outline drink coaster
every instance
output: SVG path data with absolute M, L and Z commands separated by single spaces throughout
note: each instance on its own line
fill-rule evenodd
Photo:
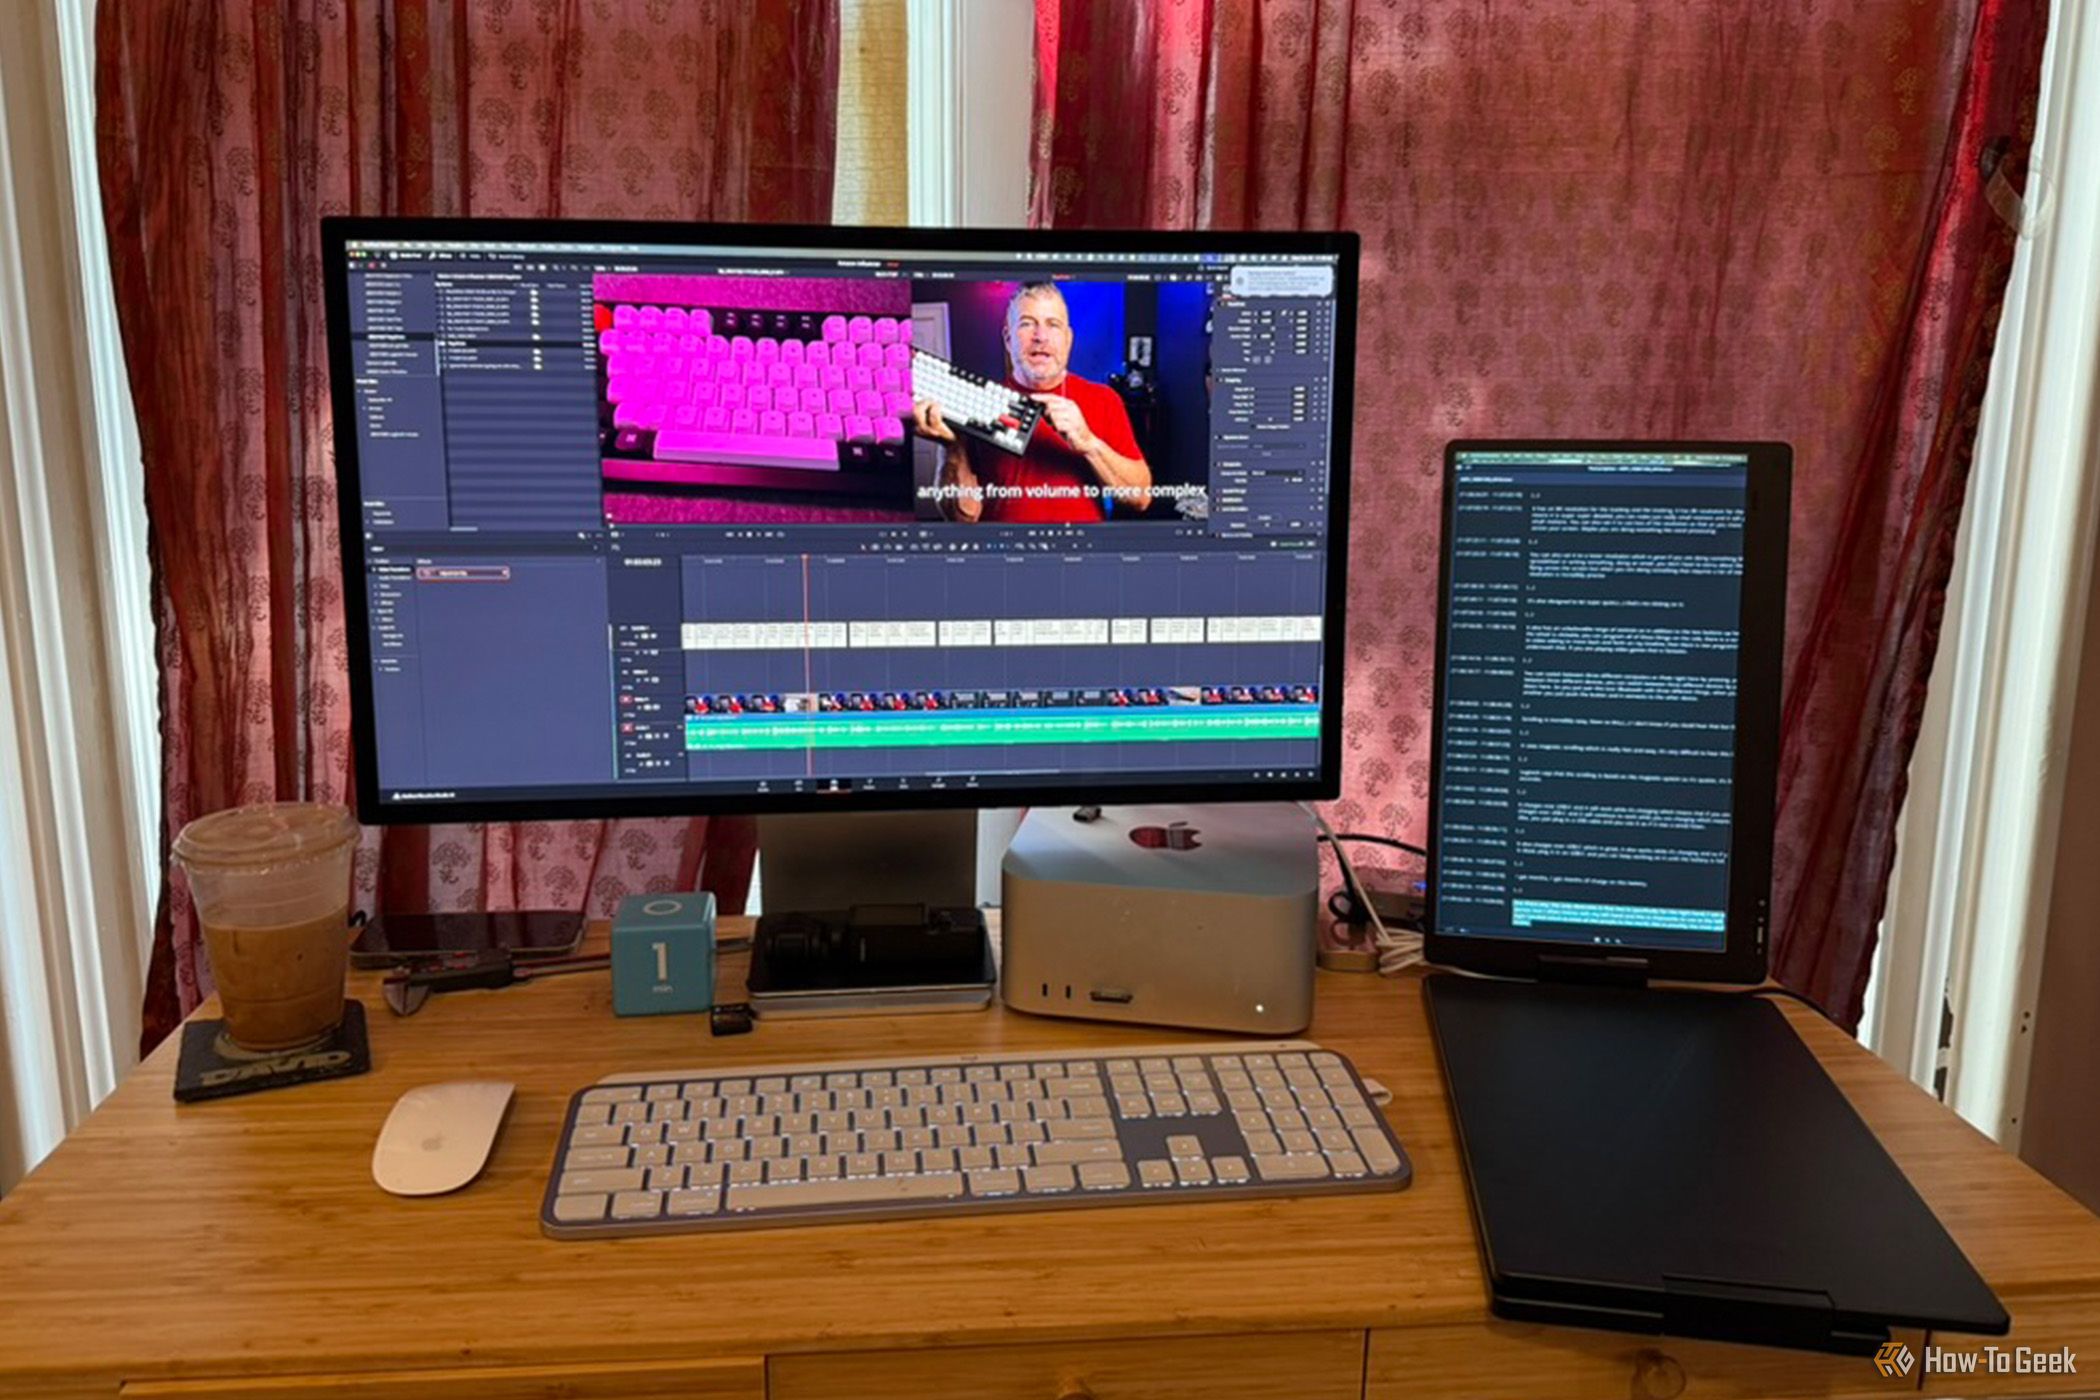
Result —
M 332 1032 L 303 1046 L 267 1052 L 248 1051 L 235 1046 L 225 1035 L 223 1019 L 193 1021 L 184 1026 L 173 1097 L 181 1103 L 209 1100 L 321 1080 L 359 1075 L 368 1071 L 371 1063 L 364 1008 L 359 1001 L 346 1000 L 343 1020 Z

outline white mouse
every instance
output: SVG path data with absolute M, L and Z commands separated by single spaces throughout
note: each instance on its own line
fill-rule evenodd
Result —
M 410 1089 L 397 1101 L 379 1135 L 373 1151 L 372 1170 L 376 1183 L 390 1193 L 405 1196 L 435 1195 L 457 1190 L 472 1181 L 485 1164 L 514 1092 L 514 1084 L 498 1081 L 459 1081 L 423 1085 Z

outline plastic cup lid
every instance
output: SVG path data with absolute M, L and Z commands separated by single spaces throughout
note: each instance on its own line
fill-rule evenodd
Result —
M 227 809 L 195 819 L 185 826 L 174 843 L 173 854 L 188 867 L 256 867 L 296 863 L 330 854 L 358 837 L 358 825 L 344 807 L 316 803 L 282 802 Z

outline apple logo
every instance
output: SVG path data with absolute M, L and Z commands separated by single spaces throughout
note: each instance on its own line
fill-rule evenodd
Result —
M 1176 821 L 1165 827 L 1155 825 L 1133 828 L 1129 834 L 1132 842 L 1146 849 L 1191 850 L 1199 848 L 1198 830 L 1184 821 Z

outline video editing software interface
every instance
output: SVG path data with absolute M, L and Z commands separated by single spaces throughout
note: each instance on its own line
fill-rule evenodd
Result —
M 970 789 L 1148 783 L 1247 785 L 1318 777 L 1338 276 L 1333 254 L 1080 253 L 359 239 L 346 247 L 356 484 L 361 502 L 377 770 L 382 803 Z
M 1442 933 L 1714 952 L 1724 950 L 1729 899 L 1738 657 L 1749 461 L 1741 454 L 1462 450 L 1453 471 L 1438 809 L 1437 923 Z

